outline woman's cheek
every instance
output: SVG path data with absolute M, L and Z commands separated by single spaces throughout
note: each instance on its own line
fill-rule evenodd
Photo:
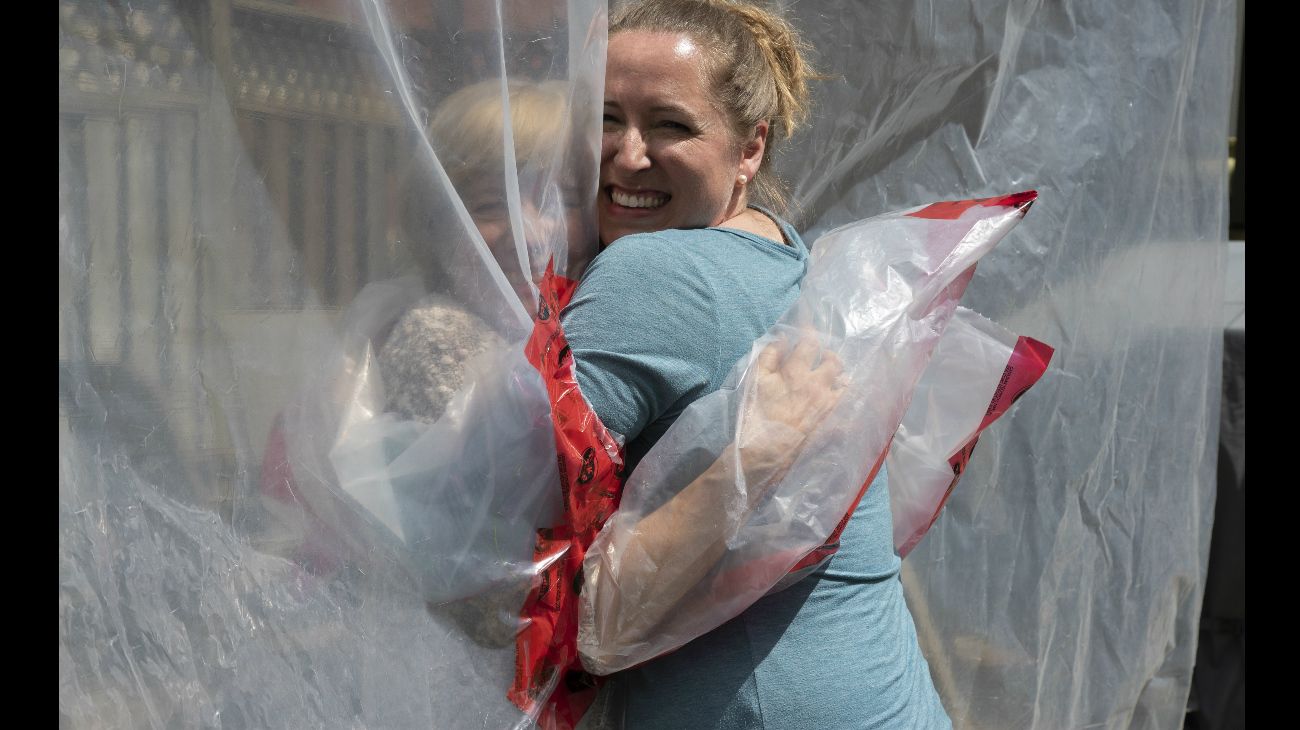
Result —
M 476 227 L 494 258 L 505 268 L 507 264 L 515 259 L 513 249 L 513 241 L 509 234 L 510 229 L 508 220 L 492 218 L 476 220 Z
M 500 218 L 494 217 L 489 219 L 479 218 L 474 221 L 477 229 L 490 249 L 494 250 L 499 243 L 503 233 L 507 232 L 509 227 L 507 221 Z
M 566 236 L 570 245 L 581 245 L 586 233 L 586 225 L 582 214 L 583 210 L 581 206 L 574 205 L 567 208 L 565 218 Z
M 612 158 L 616 152 L 619 140 L 619 133 L 606 130 L 602 135 L 601 152 L 601 158 L 603 162 Z

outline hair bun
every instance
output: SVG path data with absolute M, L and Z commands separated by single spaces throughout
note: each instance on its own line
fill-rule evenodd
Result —
M 783 135 L 788 139 L 805 122 L 809 112 L 809 94 L 807 81 L 817 76 L 803 56 L 807 47 L 793 26 L 783 17 L 756 5 L 730 0 L 714 0 L 716 4 L 729 10 L 744 21 L 772 71 L 778 98 L 778 112 L 775 116 L 782 126 Z

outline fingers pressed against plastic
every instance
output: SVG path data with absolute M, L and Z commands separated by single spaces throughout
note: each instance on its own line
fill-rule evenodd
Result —
M 803 335 L 786 362 L 787 369 L 800 373 L 813 370 L 821 348 L 816 336 Z
M 769 343 L 764 347 L 759 356 L 757 362 L 760 370 L 772 372 L 778 370 L 781 364 L 781 356 L 782 352 L 785 348 L 785 343 L 783 339 L 778 339 Z
M 839 377 L 843 372 L 843 365 L 842 361 L 836 353 L 830 350 L 823 350 L 821 354 L 821 362 L 816 372 L 828 385 L 834 385 L 839 383 Z

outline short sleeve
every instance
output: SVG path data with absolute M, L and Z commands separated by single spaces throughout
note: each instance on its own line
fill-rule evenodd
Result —
M 630 441 L 659 418 L 680 409 L 679 403 L 687 402 L 707 392 L 717 360 L 718 322 L 712 285 L 680 242 L 651 233 L 620 238 L 591 262 L 561 320 L 574 358 L 578 386 L 604 424 Z

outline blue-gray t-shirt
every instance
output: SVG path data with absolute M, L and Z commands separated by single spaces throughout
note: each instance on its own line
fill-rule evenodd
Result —
M 610 690 L 624 694 L 626 728 L 826 729 L 831 728 L 951 728 L 931 680 L 899 582 L 900 560 L 894 552 L 887 482 L 883 468 L 844 529 L 839 552 L 815 573 L 786 590 L 763 598 L 735 619 L 673 653 L 611 677 Z M 732 367 L 797 299 L 809 251 L 792 227 L 781 223 L 788 245 L 728 227 L 669 231 L 620 237 L 591 263 L 562 317 L 582 392 L 606 426 L 626 436 L 629 469 L 638 462 L 691 402 L 718 389 Z

